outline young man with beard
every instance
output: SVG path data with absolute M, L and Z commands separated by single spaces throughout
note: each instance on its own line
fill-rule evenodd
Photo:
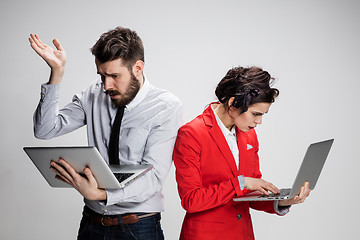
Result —
M 111 132 L 117 113 L 123 114 L 118 142 L 118 150 L 115 155 L 121 164 L 153 164 L 152 170 L 122 189 L 115 190 L 99 189 L 96 181 L 89 168 L 84 169 L 85 177 L 75 172 L 73 168 L 63 159 L 58 160 L 64 168 L 55 162 L 51 162 L 51 169 L 64 181 L 76 189 L 84 198 L 85 205 L 79 231 L 78 239 L 164 239 L 160 223 L 160 214 L 163 210 L 163 197 L 161 190 L 172 163 L 172 153 L 177 131 L 181 124 L 181 103 L 175 96 L 166 91 L 153 87 L 143 73 L 144 65 L 144 50 L 142 42 L 137 33 L 127 28 L 118 27 L 103 34 L 92 48 L 92 53 L 95 57 L 97 72 L 101 78 L 80 94 L 75 95 L 72 102 L 58 111 L 59 92 L 66 61 L 66 54 L 59 41 L 54 38 L 53 43 L 56 49 L 43 44 L 38 35 L 31 34 L 29 39 L 31 46 L 38 55 L 42 57 L 51 68 L 51 72 L 49 82 L 41 86 L 41 99 L 34 115 L 34 132 L 36 137 L 42 139 L 48 139 L 68 133 L 86 125 L 89 146 L 95 146 L 108 164 L 111 157 L 109 149 Z

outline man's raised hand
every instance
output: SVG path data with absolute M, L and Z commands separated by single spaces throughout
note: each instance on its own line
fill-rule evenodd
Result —
M 51 74 L 50 78 L 49 83 L 59 83 L 61 82 L 65 67 L 66 61 L 66 54 L 59 41 L 56 39 L 53 40 L 53 44 L 57 48 L 55 49 L 47 45 L 42 42 L 37 34 L 30 34 L 30 36 L 29 41 L 31 46 L 37 54 L 43 58 L 50 67 L 51 69 Z

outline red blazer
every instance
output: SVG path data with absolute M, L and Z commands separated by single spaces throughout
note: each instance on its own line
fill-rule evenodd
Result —
M 273 201 L 263 202 L 234 202 L 232 198 L 249 193 L 246 189 L 242 191 L 239 185 L 238 176 L 243 175 L 248 177 L 261 178 L 261 173 L 259 169 L 258 144 L 256 133 L 252 130 L 246 133 L 236 129 L 239 152 L 239 171 L 237 167 L 231 151 L 220 128 L 217 124 L 214 113 L 210 105 L 203 113 L 193 120 L 180 128 L 178 134 L 173 154 L 173 158 L 176 169 L 176 178 L 182 206 L 187 211 L 181 231 L 180 240 L 206 240 L 254 239 L 252 224 L 248 207 L 258 210 L 275 213 Z

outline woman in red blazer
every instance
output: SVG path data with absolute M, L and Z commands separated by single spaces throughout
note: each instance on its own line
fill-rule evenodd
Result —
M 310 192 L 307 183 L 303 188 L 299 195 L 290 200 L 255 202 L 232 202 L 232 198 L 242 196 L 254 190 L 260 191 L 266 194 L 270 191 L 278 194 L 278 189 L 271 183 L 261 179 L 261 173 L 259 169 L 258 149 L 259 145 L 254 128 L 261 123 L 263 115 L 268 112 L 270 106 L 278 95 L 280 91 L 270 86 L 272 79 L 268 72 L 256 67 L 248 68 L 237 67 L 228 71 L 225 77 L 219 83 L 215 92 L 220 102 L 211 103 L 201 115 L 185 125 L 179 130 L 174 150 L 173 157 L 176 168 L 176 178 L 182 205 L 187 212 L 183 224 L 180 237 L 181 240 L 209 240 L 254 239 L 253 231 L 249 208 L 282 215 L 286 214 L 290 205 L 303 202 Z

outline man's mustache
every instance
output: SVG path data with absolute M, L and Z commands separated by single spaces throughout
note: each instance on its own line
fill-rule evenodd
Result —
M 119 92 L 115 90 L 106 90 L 105 93 L 106 94 L 111 96 L 116 95 L 121 95 L 120 92 Z

